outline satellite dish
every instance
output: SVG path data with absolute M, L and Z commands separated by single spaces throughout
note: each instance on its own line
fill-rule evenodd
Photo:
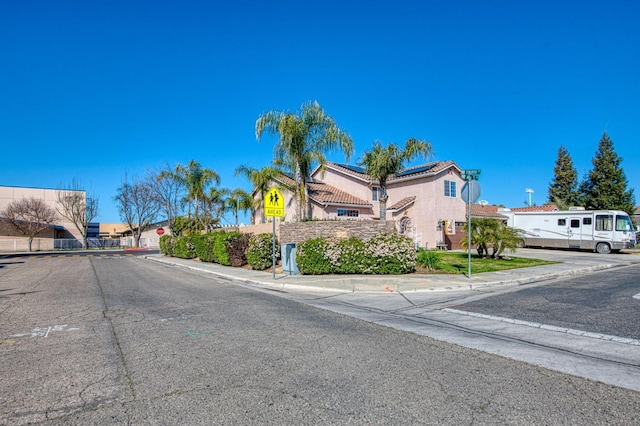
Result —
M 485 206 L 489 204 L 490 203 L 486 200 L 481 200 L 480 199 L 479 204 L 484 207 Z

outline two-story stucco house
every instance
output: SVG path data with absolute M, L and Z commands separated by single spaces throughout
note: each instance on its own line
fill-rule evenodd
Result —
M 459 195 L 464 182 L 461 176 L 461 169 L 452 161 L 430 163 L 405 169 L 388 179 L 387 186 L 388 200 L 386 206 L 387 220 L 394 220 L 399 232 L 415 240 L 418 246 L 433 248 L 439 246 L 446 242 L 448 248 L 457 248 L 459 238 L 449 238 L 456 233 L 460 233 L 466 218 L 466 205 Z M 374 220 L 380 220 L 380 207 L 379 200 L 381 192 L 377 182 L 365 173 L 364 167 L 329 162 L 323 171 L 319 166 L 315 168 L 307 185 L 309 203 L 307 217 L 314 219 Z M 285 189 L 282 193 L 285 199 L 285 221 L 294 221 L 298 219 L 296 202 L 292 192 Z M 292 188 L 294 181 L 289 177 L 283 176 L 280 183 Z M 254 214 L 254 223 L 262 223 L 262 212 L 257 210 Z

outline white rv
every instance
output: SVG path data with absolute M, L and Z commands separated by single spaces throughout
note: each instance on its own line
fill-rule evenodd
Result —
M 501 208 L 498 212 L 508 217 L 507 225 L 522 230 L 526 247 L 543 247 L 593 250 L 599 253 L 617 252 L 625 248 L 634 248 L 636 244 L 636 235 L 630 217 L 626 212 L 614 210 L 587 210 L 581 209 L 545 212 L 516 212 Z

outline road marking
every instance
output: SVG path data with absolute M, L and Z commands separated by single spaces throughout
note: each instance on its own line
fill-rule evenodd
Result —
M 516 325 L 520 325 L 569 334 L 586 337 L 633 345 L 640 346 L 640 340 L 609 335 L 561 327 L 526 321 L 519 320 L 508 318 L 482 314 L 473 312 L 459 310 L 448 308 L 444 308 L 443 311 L 445 312 L 492 320 L 499 321 Z
M 192 338 L 194 339 L 202 335 L 208 334 L 211 333 L 211 330 L 206 330 L 191 332 L 193 331 L 186 330 L 186 334 Z
M 640 293 L 633 296 L 634 299 L 639 299 L 640 301 Z
M 16 334 L 9 337 L 40 337 L 47 338 L 52 332 L 69 331 L 75 331 L 80 329 L 78 328 L 70 328 L 66 325 L 57 325 L 45 327 L 36 327 L 32 329 L 31 333 Z

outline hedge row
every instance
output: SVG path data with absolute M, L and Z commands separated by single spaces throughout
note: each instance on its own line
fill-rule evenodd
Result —
M 190 259 L 197 258 L 204 262 L 217 263 L 227 266 L 241 267 L 248 264 L 252 269 L 261 270 L 265 269 L 272 264 L 272 234 L 264 234 L 256 235 L 244 234 L 237 231 L 230 232 L 219 231 L 200 235 L 192 235 L 177 237 L 166 235 L 161 236 L 159 244 L 161 253 L 168 256 Z M 268 238 L 269 244 L 264 243 Z
M 297 246 L 296 263 L 301 273 L 310 275 L 329 274 L 406 274 L 414 271 L 417 259 L 417 255 L 413 241 L 405 237 L 395 235 L 381 234 L 368 239 L 353 238 L 345 239 L 322 237 L 307 240 Z M 248 264 L 253 270 L 264 270 L 272 266 L 272 234 L 247 235 L 236 231 L 230 232 L 219 231 L 213 233 L 180 237 L 162 236 L 160 240 L 160 250 L 165 255 L 189 259 L 198 258 L 203 261 L 238 267 Z

